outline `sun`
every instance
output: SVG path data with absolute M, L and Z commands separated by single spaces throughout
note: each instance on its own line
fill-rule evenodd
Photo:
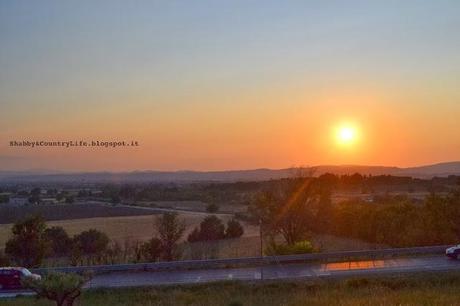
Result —
M 353 144 L 356 140 L 357 136 L 357 131 L 355 127 L 351 125 L 341 125 L 337 130 L 337 135 L 336 133 L 338 143 L 344 145 L 349 145 Z

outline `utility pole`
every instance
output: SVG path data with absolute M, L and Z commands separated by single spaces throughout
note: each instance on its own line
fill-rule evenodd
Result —
M 259 222 L 259 228 L 260 246 L 260 250 L 261 266 L 260 272 L 261 274 L 261 280 L 265 279 L 264 278 L 263 273 L 263 263 L 264 265 L 263 258 L 263 241 L 262 224 L 262 220 L 260 217 Z

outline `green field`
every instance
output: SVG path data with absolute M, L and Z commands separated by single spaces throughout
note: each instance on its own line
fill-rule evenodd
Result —
M 235 282 L 229 283 L 220 283 L 184 286 L 171 286 L 85 291 L 77 305 L 121 305 L 165 305 L 169 306 L 192 305 L 234 306 L 241 305 L 247 306 L 304 305 L 350 305 L 460 305 L 460 273 L 442 275 L 428 274 L 370 279 L 353 279 L 330 282 L 325 281 L 253 284 L 247 284 Z M 22 305 L 39 306 L 52 305 L 50 302 L 27 297 L 8 300 L 0 300 L 0 306 L 17 306 Z

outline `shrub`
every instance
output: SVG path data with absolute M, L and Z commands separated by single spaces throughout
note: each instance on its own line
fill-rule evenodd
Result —
M 157 261 L 160 259 L 162 252 L 161 241 L 157 238 L 153 238 L 148 241 L 143 243 L 141 246 L 141 252 L 143 257 L 147 260 L 152 262 Z
M 287 244 L 276 244 L 275 242 L 271 242 L 265 251 L 266 255 L 281 255 L 302 254 L 311 253 L 315 251 L 315 249 L 312 245 L 310 241 L 308 241 L 304 240 L 291 245 Z
M 3 253 L 5 252 L 0 251 L 0 266 L 9 266 L 10 264 L 9 258 Z
M 199 230 L 196 227 L 188 237 L 188 242 L 203 241 L 210 241 L 217 240 L 225 238 L 225 226 L 219 218 L 215 216 L 206 216 L 200 224 Z
M 101 256 L 107 249 L 109 242 L 109 237 L 104 233 L 95 229 L 88 229 L 90 230 L 84 231 L 77 235 L 72 239 L 73 244 L 71 258 L 72 256 L 72 262 L 78 262 L 82 255 L 88 256 L 87 260 L 93 259 L 98 256 Z
M 91 278 L 90 274 L 82 275 L 84 276 L 72 273 L 59 273 L 55 272 L 46 275 L 41 279 L 26 278 L 23 282 L 24 286 L 36 292 L 38 297 L 44 297 L 55 302 L 57 306 L 72 306 L 76 298 L 81 295 L 82 288 Z
M 233 219 L 232 219 L 227 222 L 227 228 L 225 232 L 225 238 L 237 238 L 241 237 L 244 233 L 244 230 L 240 223 L 237 220 Z
M 200 232 L 199 228 L 194 228 L 192 232 L 188 235 L 187 240 L 189 242 L 196 242 L 201 240 Z
M 206 211 L 210 213 L 215 213 L 219 210 L 219 206 L 218 205 L 214 203 L 211 203 L 206 206 Z
M 44 233 L 44 237 L 46 241 L 51 245 L 49 250 L 51 256 L 63 256 L 68 254 L 71 247 L 71 240 L 66 231 L 60 226 L 55 226 L 46 229 Z

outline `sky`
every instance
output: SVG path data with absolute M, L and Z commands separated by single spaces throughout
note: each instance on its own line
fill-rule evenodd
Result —
M 178 170 L 209 170 L 273 168 L 327 164 L 346 164 L 412 166 L 460 159 L 460 1 L 423 1 L 251 1 L 14 1 L 0 0 L 0 170 L 19 170 L 42 169 L 79 171 Z M 138 141 L 139 146 L 111 148 L 99 147 L 13 147 L 9 141 Z M 353 140 L 345 143 L 337 136 L 343 128 L 353 129 Z

